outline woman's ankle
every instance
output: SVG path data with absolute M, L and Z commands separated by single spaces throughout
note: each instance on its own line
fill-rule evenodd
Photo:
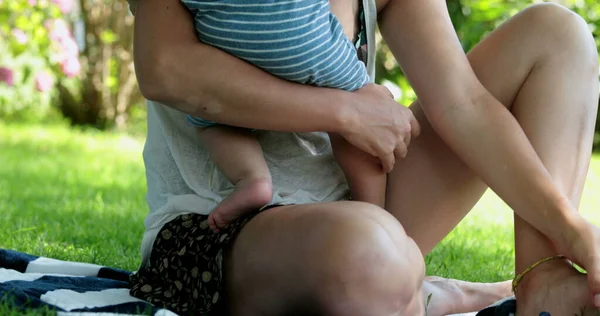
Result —
M 528 296 L 535 294 L 538 291 L 545 288 L 548 282 L 556 281 L 567 277 L 582 274 L 573 267 L 571 262 L 564 258 L 556 258 L 542 263 L 534 268 L 523 276 L 514 289 L 515 289 L 515 295 L 522 300 L 527 300 Z M 521 273 L 524 271 L 517 271 L 517 273 Z

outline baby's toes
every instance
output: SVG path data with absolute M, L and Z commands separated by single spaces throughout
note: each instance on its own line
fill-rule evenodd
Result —
M 212 230 L 216 233 L 220 232 L 219 231 L 219 228 L 216 222 L 216 220 L 213 212 L 209 215 L 208 222 L 209 226 L 211 230 Z

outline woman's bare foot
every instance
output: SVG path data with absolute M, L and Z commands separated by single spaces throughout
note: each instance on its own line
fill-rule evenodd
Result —
M 211 229 L 216 232 L 227 227 L 233 221 L 242 215 L 254 210 L 258 209 L 266 205 L 271 201 L 272 195 L 272 183 L 270 178 L 256 178 L 242 179 L 236 183 L 234 191 L 217 206 L 209 215 L 208 222 Z
M 577 271 L 565 260 L 556 261 L 544 263 L 533 270 L 523 277 L 517 288 L 517 315 L 522 316 L 539 315 L 543 312 L 546 312 L 553 316 L 571 315 L 584 316 L 594 316 L 598 315 L 598 309 L 594 307 L 592 297 L 589 290 L 586 275 L 582 274 Z
M 451 279 L 447 279 L 436 277 L 426 277 L 422 289 L 425 303 L 430 294 L 431 298 L 427 307 L 427 316 L 439 316 L 451 314 L 466 313 L 480 310 L 504 298 L 512 295 L 510 281 L 495 283 L 475 283 Z

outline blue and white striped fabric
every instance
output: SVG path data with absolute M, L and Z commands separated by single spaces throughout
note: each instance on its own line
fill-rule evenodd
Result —
M 331 12 L 328 0 L 181 0 L 194 16 L 196 30 L 201 41 L 242 59 L 272 74 L 289 81 L 312 85 L 353 91 L 367 84 L 369 79 L 365 65 L 358 59 L 355 46 L 344 33 L 341 25 Z M 192 124 L 198 123 L 202 124 L 202 120 L 191 120 Z
M 43 309 L 55 310 L 58 316 L 96 315 L 100 316 L 117 315 L 134 315 L 177 316 L 173 312 L 163 309 L 157 308 L 146 302 L 129 295 L 129 284 L 128 279 L 131 272 L 84 263 L 69 262 L 34 256 L 14 251 L 0 249 L 0 306 L 10 306 L 13 310 L 22 312 Z

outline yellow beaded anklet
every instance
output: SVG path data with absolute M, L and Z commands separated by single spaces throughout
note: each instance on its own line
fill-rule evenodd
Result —
M 516 289 L 519 283 L 526 274 L 541 264 L 546 262 L 549 261 L 557 259 L 566 259 L 566 257 L 562 255 L 558 255 L 550 257 L 544 258 L 538 261 L 530 266 L 521 273 L 516 276 L 513 280 L 512 283 L 512 290 L 516 295 Z

